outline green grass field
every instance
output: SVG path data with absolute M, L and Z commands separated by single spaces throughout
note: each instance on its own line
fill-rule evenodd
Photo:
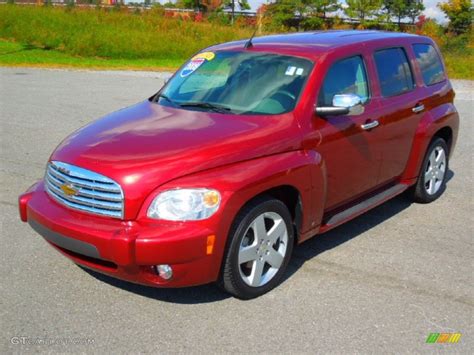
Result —
M 465 79 L 474 80 L 474 57 L 472 48 L 466 48 L 466 52 L 462 53 L 452 53 L 448 50 L 444 50 L 443 54 L 449 77 L 453 79 Z
M 253 31 L 251 28 L 225 26 L 206 22 L 199 23 L 165 17 L 159 9 L 136 13 L 111 9 L 79 9 L 57 8 L 49 6 L 34 6 L 0 5 L 0 65 L 9 66 L 66 67 L 97 69 L 108 69 L 174 70 L 195 52 L 210 45 L 249 37 Z M 474 80 L 472 40 L 458 48 L 442 49 L 450 77 Z
M 141 13 L 135 13 L 124 10 L 104 9 L 57 8 L 49 6 L 4 5 L 0 6 L 0 65 L 70 66 L 75 67 L 164 69 L 177 67 L 194 53 L 210 45 L 249 37 L 253 31 L 249 28 L 243 28 L 224 26 L 212 23 L 198 23 L 165 17 L 159 9 L 155 9 Z
M 139 70 L 167 70 L 172 71 L 179 67 L 185 60 L 175 59 L 107 59 L 96 57 L 83 57 L 71 55 L 58 50 L 47 50 L 26 44 L 21 44 L 4 40 L 0 40 L 0 65 L 5 66 L 21 66 L 51 68 L 71 68 L 94 69 L 116 69 Z

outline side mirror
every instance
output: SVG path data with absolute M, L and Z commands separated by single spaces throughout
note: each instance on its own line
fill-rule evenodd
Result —
M 354 94 L 338 94 L 334 96 L 332 102 L 332 106 L 328 107 L 316 107 L 315 113 L 321 116 L 340 115 L 355 115 L 363 113 L 364 109 L 362 105 L 362 99 L 358 95 Z

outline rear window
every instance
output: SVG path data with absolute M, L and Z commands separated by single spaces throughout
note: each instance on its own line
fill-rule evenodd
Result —
M 432 85 L 440 82 L 444 80 L 445 76 L 441 60 L 437 52 L 433 46 L 428 44 L 414 44 L 413 47 L 418 65 L 420 68 L 425 85 Z
M 412 74 L 405 51 L 401 48 L 391 48 L 377 51 L 374 55 L 380 85 L 382 93 L 382 95 L 386 97 L 398 95 L 409 91 L 413 89 L 414 83 Z

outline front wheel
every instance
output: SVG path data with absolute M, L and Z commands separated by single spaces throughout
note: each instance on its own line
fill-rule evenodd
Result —
M 292 253 L 294 234 L 290 214 L 285 204 L 279 200 L 268 198 L 257 200 L 251 203 L 240 212 L 234 223 L 229 236 L 229 243 L 223 263 L 223 268 L 220 283 L 225 290 L 240 299 L 249 299 L 257 297 L 271 290 L 280 283 Z
M 417 182 L 413 189 L 412 196 L 414 201 L 420 203 L 429 203 L 440 197 L 445 190 L 448 170 L 448 158 L 449 152 L 446 142 L 441 138 L 435 138 L 431 143 L 427 150 Z

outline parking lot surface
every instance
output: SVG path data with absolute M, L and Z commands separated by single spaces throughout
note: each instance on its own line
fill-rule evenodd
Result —
M 451 171 L 447 191 L 437 202 L 427 205 L 412 204 L 401 196 L 326 234 L 316 237 L 296 248 L 287 277 L 282 285 L 259 299 L 242 301 L 229 297 L 211 285 L 182 289 L 156 289 L 134 285 L 82 270 L 53 249 L 26 224 L 19 222 L 16 197 L 42 176 L 49 154 L 66 135 L 96 118 L 151 96 L 163 83 L 164 74 L 132 72 L 97 72 L 0 68 L 1 159 L 0 164 L 1 265 L 0 279 L 0 352 L 97 353 L 163 352 L 316 353 L 396 353 L 445 351 L 474 354 L 473 295 L 474 176 L 473 163 L 474 107 L 472 82 L 454 82 L 458 91 L 456 104 L 461 116 L 461 125 L 457 148 L 451 161 Z M 463 334 L 458 344 L 426 344 L 426 338 L 433 332 L 457 332 Z

